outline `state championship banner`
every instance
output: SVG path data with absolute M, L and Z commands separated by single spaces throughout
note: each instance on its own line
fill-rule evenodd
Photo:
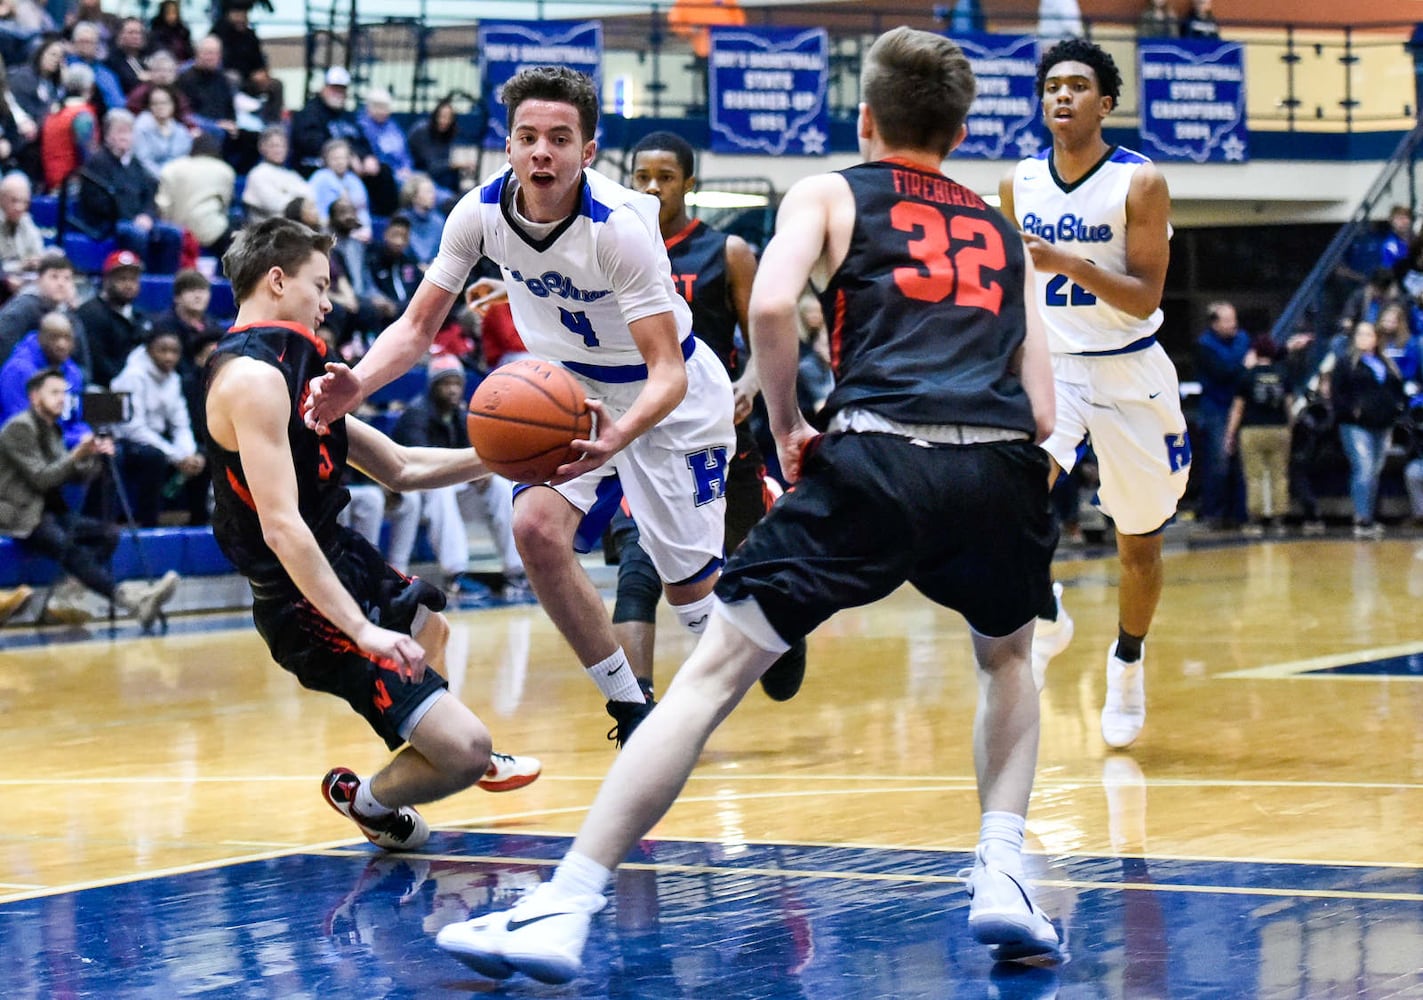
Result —
M 827 150 L 829 121 L 826 97 L 829 75 L 828 33 L 823 29 L 769 28 L 713 28 L 710 33 L 709 82 L 711 148 L 714 152 L 773 155 L 824 155 Z
M 1037 38 L 1031 35 L 997 35 L 982 33 L 950 34 L 950 38 L 960 46 L 970 61 L 978 84 L 977 95 L 967 118 L 968 136 L 953 154 L 957 157 L 993 159 L 1018 159 L 1035 155 L 1044 143 L 1038 128 L 1040 103 L 1036 94 Z
M 482 21 L 478 30 L 478 57 L 484 98 L 489 110 L 489 125 L 485 138 L 485 147 L 503 147 L 507 136 L 507 112 L 499 97 L 499 90 L 512 77 L 525 68 L 547 64 L 561 65 L 592 76 L 601 94 L 601 71 L 603 51 L 602 21 Z
M 1139 74 L 1141 90 L 1141 152 L 1154 159 L 1205 162 L 1245 162 L 1248 158 L 1244 54 L 1243 44 L 1210 40 L 1183 39 L 1174 41 L 1154 40 L 1139 43 Z

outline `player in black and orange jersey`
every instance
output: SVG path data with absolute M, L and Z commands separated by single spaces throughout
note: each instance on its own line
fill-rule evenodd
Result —
M 690 217 L 685 198 L 696 186 L 694 149 L 685 140 L 671 132 L 653 132 L 639 141 L 633 150 L 631 188 L 659 198 L 659 225 L 671 266 L 674 285 L 692 309 L 693 333 L 712 348 L 733 382 L 736 453 L 728 468 L 725 548 L 728 554 L 736 549 L 769 507 L 763 458 L 747 421 L 759 390 L 751 357 L 737 346 L 737 329 L 747 330 L 747 312 L 758 261 L 744 239 L 720 231 Z M 619 640 L 628 655 L 630 665 L 651 700 L 656 607 L 663 587 L 652 562 L 640 545 L 636 523 L 623 508 L 610 524 L 618 552 L 618 585 L 612 620 Z M 802 639 L 761 678 L 764 691 L 776 701 L 788 700 L 799 690 L 805 670 L 805 645 Z
M 953 40 L 900 27 L 879 38 L 865 55 L 859 129 L 864 164 L 798 181 L 786 194 L 753 288 L 749 319 L 757 368 L 783 470 L 794 483 L 730 558 L 719 581 L 710 624 L 695 650 L 617 758 L 571 848 L 551 878 L 513 908 L 444 927 L 436 944 L 483 974 L 502 978 L 519 971 L 551 983 L 577 975 L 593 912 L 600 910 L 612 871 L 677 798 L 713 730 L 781 654 L 841 609 L 868 604 L 909 583 L 934 602 L 962 613 L 969 623 L 981 685 L 973 738 L 982 818 L 975 864 L 964 874 L 970 894 L 969 929 L 999 960 L 1060 959 L 1060 936 L 1022 881 L 1022 844 L 1037 755 L 1040 711 L 1029 658 L 1036 611 L 1051 593 L 1050 564 L 1057 533 L 1048 503 L 1047 457 L 1035 443 L 1053 431 L 1054 391 L 1047 346 L 1023 241 L 1009 220 L 939 171 L 943 158 L 967 135 L 965 121 L 976 91 L 970 63 Z M 811 280 L 823 293 L 837 382 L 825 405 L 829 430 L 821 436 L 804 420 L 796 400 L 798 298 Z
M 445 595 L 435 587 L 395 572 L 363 537 L 336 522 L 350 495 L 340 482 L 348 461 L 393 491 L 432 488 L 463 482 L 488 474 L 472 450 L 404 448 L 354 418 L 336 422 L 321 437 L 302 422 L 302 398 L 325 362 L 326 345 L 314 333 L 330 310 L 329 238 L 291 220 L 270 219 L 240 233 L 222 261 L 240 307 L 235 325 L 216 348 L 206 368 L 206 403 L 216 506 L 212 524 L 219 547 L 252 584 L 254 622 L 276 661 L 306 687 L 343 697 L 394 750 L 408 744 L 368 782 L 342 767 L 328 772 L 321 789 L 329 804 L 353 821 L 372 842 L 389 849 L 417 849 L 429 837 L 428 825 L 411 806 L 446 796 L 475 784 L 489 791 L 512 790 L 537 778 L 539 761 L 492 752 L 490 732 L 427 663 L 440 664 L 449 629 L 441 614 Z

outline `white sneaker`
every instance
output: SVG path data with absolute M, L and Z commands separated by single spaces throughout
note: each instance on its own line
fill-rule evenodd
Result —
M 1115 641 L 1109 651 L 1107 662 L 1107 693 L 1101 716 L 1101 730 L 1104 741 L 1114 749 L 1123 749 L 1131 745 L 1138 737 L 1144 725 L 1146 711 L 1144 688 L 1144 644 L 1141 658 L 1135 663 L 1126 663 L 1115 657 L 1117 647 Z
M 975 940 L 990 947 L 991 954 L 998 961 L 1054 961 L 1061 958 L 1061 940 L 1052 922 L 1034 902 L 1023 884 L 1008 872 L 986 863 L 980 849 L 973 868 L 959 874 L 966 879 L 966 889 L 970 896 L 969 929 Z
M 568 983 L 581 971 L 581 956 L 589 931 L 591 916 L 607 904 L 603 895 L 575 896 L 564 893 L 547 882 L 539 885 L 511 909 L 444 926 L 437 935 L 436 945 L 482 975 L 494 979 L 505 979 L 519 971 L 538 981 L 550 984 Z
M 1074 624 L 1061 602 L 1063 587 L 1059 581 L 1051 584 L 1058 617 L 1054 622 L 1037 617 L 1031 647 L 1031 665 L 1035 684 L 1038 691 L 1043 690 L 1046 670 L 1051 659 L 1065 650 L 1070 643 L 1074 633 Z

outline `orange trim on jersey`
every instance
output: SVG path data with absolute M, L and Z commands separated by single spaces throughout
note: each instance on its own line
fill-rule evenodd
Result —
M 897 157 L 887 157 L 877 162 L 889 164 L 917 171 L 918 172 L 941 177 L 948 177 L 943 172 L 930 169 L 915 163 L 905 158 Z
M 829 332 L 830 363 L 833 372 L 838 378 L 840 371 L 841 352 L 846 306 L 846 297 L 844 289 L 839 289 L 836 293 L 833 322 Z
M 269 328 L 273 327 L 287 329 L 300 335 L 314 346 L 323 359 L 327 353 L 327 344 L 308 328 L 301 324 L 283 321 L 267 321 L 250 323 L 230 328 L 228 333 L 237 333 L 256 328 Z
M 229 466 L 226 471 L 229 485 L 235 494 L 247 507 L 255 512 L 256 508 L 254 500 L 250 491 L 237 477 L 233 469 Z
M 326 618 L 306 599 L 302 599 L 299 603 L 301 610 L 307 614 L 305 624 L 309 633 L 333 652 L 354 654 L 370 662 L 380 669 L 400 675 L 401 667 L 395 660 L 377 656 L 362 649 Z
M 693 219 L 684 229 L 664 241 L 665 248 L 670 250 L 690 236 L 695 229 L 701 224 L 699 219 Z

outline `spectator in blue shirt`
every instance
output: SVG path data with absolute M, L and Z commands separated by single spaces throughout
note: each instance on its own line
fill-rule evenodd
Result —
M 1395 205 L 1390 209 L 1389 222 L 1389 232 L 1384 238 L 1380 247 L 1379 267 L 1393 269 L 1402 261 L 1407 261 L 1410 255 L 1409 250 L 1414 235 L 1411 209 L 1404 205 Z
M 1229 414 L 1244 370 L 1244 360 L 1250 349 L 1250 336 L 1239 328 L 1236 310 L 1230 302 L 1218 301 L 1208 306 L 1209 326 L 1199 337 L 1195 353 L 1196 374 L 1201 387 L 1198 421 L 1200 436 L 1196 458 L 1201 464 L 1201 493 L 1197 513 L 1198 519 L 1222 528 L 1238 525 L 1242 521 L 1244 510 L 1244 481 L 1238 461 L 1233 459 L 1226 447 Z
M 57 422 L 67 448 L 72 448 L 93 431 L 82 418 L 81 403 L 85 382 L 83 372 L 72 358 L 75 342 L 74 331 L 69 318 L 55 310 L 41 317 L 38 331 L 28 334 L 17 346 L 9 358 L 0 368 L 0 425 L 16 414 L 26 411 L 29 405 L 26 384 L 31 377 L 45 369 L 57 369 L 62 373 L 68 386 L 66 410 Z
M 309 180 L 315 199 L 317 211 L 324 225 L 329 219 L 332 205 L 344 197 L 354 207 L 360 226 L 353 235 L 363 242 L 369 242 L 372 235 L 372 224 L 367 191 L 362 181 L 351 168 L 351 148 L 345 140 L 333 139 L 324 144 L 322 152 L 324 166 L 313 173 Z
M 410 222 L 410 249 L 421 265 L 429 265 L 437 255 L 446 218 L 437 208 L 438 192 L 435 184 L 428 174 L 413 172 L 409 176 L 401 190 L 402 213 Z
M 392 119 L 393 98 L 389 91 L 378 88 L 370 91 L 366 96 L 364 109 L 358 118 L 361 131 L 377 159 L 390 168 L 397 184 L 403 184 L 413 169 L 405 134 L 399 124 Z

